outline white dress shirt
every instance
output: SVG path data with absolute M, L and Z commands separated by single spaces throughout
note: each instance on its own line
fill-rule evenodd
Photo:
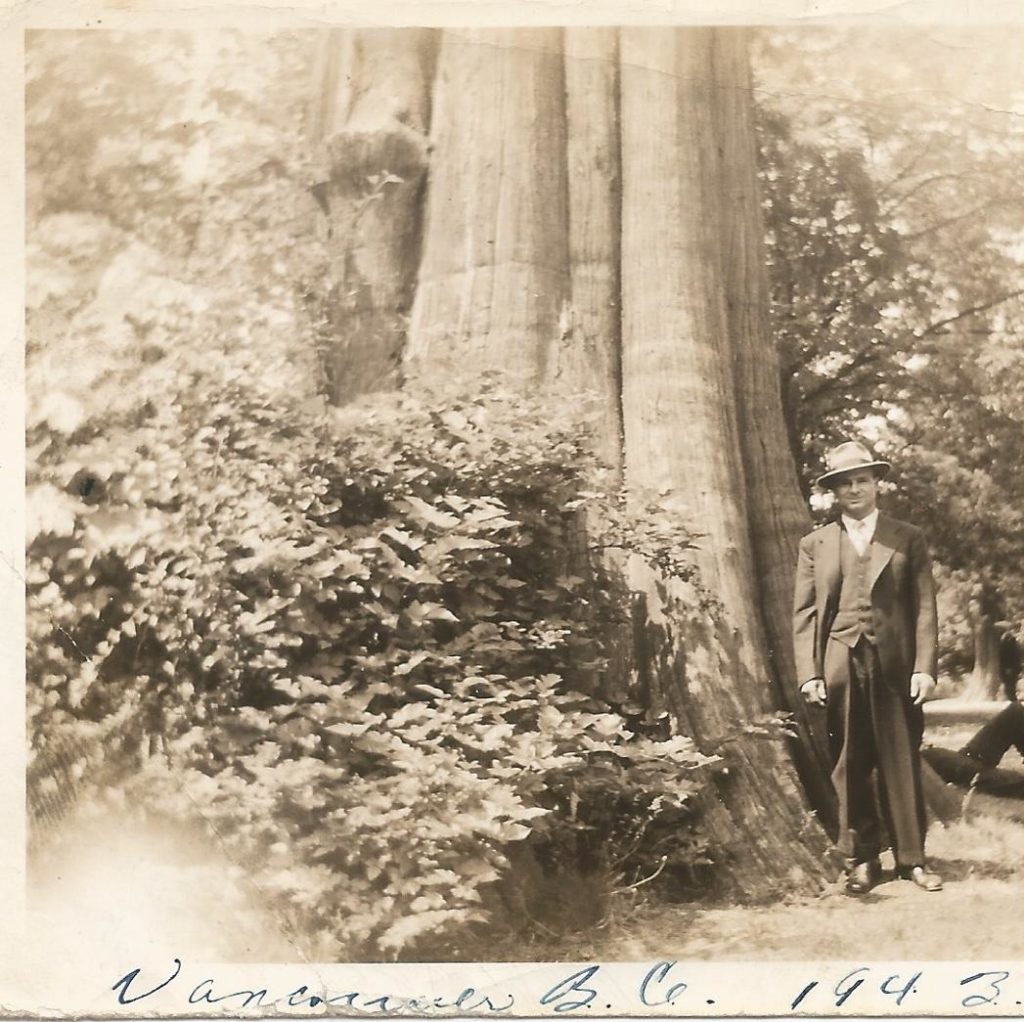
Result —
M 875 530 L 879 513 L 877 507 L 863 519 L 854 519 L 844 514 L 840 517 L 850 539 L 859 555 L 863 556 L 869 546 Z

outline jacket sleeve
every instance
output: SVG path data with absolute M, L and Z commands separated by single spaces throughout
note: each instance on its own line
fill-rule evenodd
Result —
M 938 619 L 935 587 L 932 572 L 931 557 L 924 537 L 920 530 L 915 530 L 911 539 L 910 550 L 915 618 L 915 655 L 913 671 L 926 673 L 935 678 L 937 674 Z
M 814 533 L 801 539 L 796 572 L 793 619 L 794 650 L 798 685 L 816 677 L 822 677 L 822 666 L 817 663 L 817 621 L 814 561 Z

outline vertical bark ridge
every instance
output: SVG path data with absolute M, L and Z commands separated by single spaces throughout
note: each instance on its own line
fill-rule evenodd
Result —
M 351 51 L 354 40 L 353 32 L 340 29 L 333 29 L 321 34 L 315 51 L 312 72 L 314 86 L 308 116 L 307 129 L 312 140 L 317 141 L 338 130 L 343 126 L 349 107 L 349 77 L 341 69 L 350 69 L 352 65 Z
M 621 476 L 622 454 L 619 238 L 621 227 L 621 177 L 618 108 L 618 34 L 615 28 L 574 28 L 565 29 L 565 80 L 568 241 L 571 278 L 571 301 L 559 337 L 552 369 L 556 380 L 571 390 L 587 392 L 593 396 L 597 415 L 595 432 L 598 451 L 612 468 L 616 484 Z
M 739 448 L 730 353 L 725 346 L 726 315 L 718 265 L 720 210 L 710 94 L 710 30 L 666 31 L 623 29 L 623 207 L 622 274 L 623 308 L 623 399 L 626 410 L 626 469 L 629 481 L 654 490 L 672 489 L 705 535 L 699 557 L 703 576 L 712 590 L 749 590 L 753 566 L 746 531 L 745 482 Z M 755 649 L 759 634 L 749 637 Z
M 565 168 L 565 96 L 560 28 L 444 31 L 434 97 L 433 155 L 427 205 L 425 239 L 410 327 L 407 359 L 414 364 L 428 363 L 434 375 L 447 368 L 464 378 L 494 369 L 531 382 L 544 377 L 563 311 L 570 297 Z
M 763 220 L 756 169 L 756 153 L 751 92 L 752 84 L 745 29 L 718 29 L 713 37 L 712 62 L 718 112 L 715 119 L 720 178 L 724 195 L 721 246 L 727 334 L 733 358 L 743 471 L 748 487 L 748 523 L 757 581 L 755 602 L 766 633 L 773 704 L 794 714 L 799 734 L 794 750 L 799 771 L 814 808 L 829 822 L 835 811 L 833 791 L 828 781 L 828 757 L 823 715 L 807 708 L 799 694 L 791 643 L 791 612 L 793 578 L 799 538 L 810 526 L 810 517 L 801 498 L 796 468 L 788 447 L 779 380 L 779 360 L 770 335 Z
M 753 584 L 755 567 L 747 518 L 748 502 L 720 249 L 724 213 L 715 121 L 718 114 L 712 63 L 716 29 L 628 28 L 621 30 L 623 387 L 626 475 L 631 485 L 673 492 L 677 510 L 702 537 L 698 561 L 704 583 L 718 597 L 721 609 L 700 610 L 694 593 L 682 583 L 636 577 L 648 597 L 650 654 L 678 718 L 686 718 L 696 739 L 704 748 L 721 748 L 730 768 L 704 806 L 708 824 L 730 862 L 730 873 L 739 890 L 751 893 L 777 884 L 813 888 L 819 883 L 827 842 L 807 810 L 793 768 L 782 743 L 750 734 L 752 723 L 772 709 L 760 616 Z

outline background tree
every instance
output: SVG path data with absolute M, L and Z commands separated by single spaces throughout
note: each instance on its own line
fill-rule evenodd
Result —
M 758 69 L 761 154 L 772 278 L 772 307 L 790 442 L 807 482 L 814 476 L 822 448 L 857 432 L 892 453 L 899 466 L 897 509 L 925 525 L 956 597 L 943 621 L 944 665 L 961 671 L 974 665 L 972 692 L 995 692 L 991 623 L 1002 615 L 1019 616 L 1021 585 L 1017 479 L 999 467 L 1018 456 L 1021 421 L 1014 380 L 1019 379 L 1024 312 L 1020 241 L 1024 227 L 1024 195 L 1017 172 L 1024 138 L 1010 104 L 1015 90 L 1011 41 L 983 30 L 962 46 L 941 30 L 922 34 L 828 31 L 799 33 L 763 32 Z M 841 80 L 830 71 L 841 52 L 845 71 Z M 972 636 L 956 626 L 966 618 L 973 622 Z M 983 53 L 984 74 L 974 73 Z

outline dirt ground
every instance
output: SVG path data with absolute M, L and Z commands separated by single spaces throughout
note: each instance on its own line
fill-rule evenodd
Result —
M 603 961 L 681 959 L 753 960 L 898 959 L 1024 959 L 1024 801 L 973 793 L 959 819 L 947 825 L 933 824 L 927 837 L 930 863 L 946 880 L 943 892 L 929 894 L 904 881 L 887 880 L 864 898 L 845 897 L 838 881 L 825 895 L 762 906 L 719 906 L 659 903 L 655 898 L 615 914 L 606 928 L 530 944 L 522 941 L 491 957 L 522 960 Z M 210 961 L 302 961 L 307 953 L 289 934 L 286 922 L 268 909 L 260 891 L 199 826 L 172 821 L 140 827 L 137 821 L 84 817 L 64 833 L 59 843 L 34 861 L 29 880 L 29 900 L 40 957 L 52 959 L 53 945 L 64 944 L 77 955 L 122 951 L 129 961 L 143 951 L 147 957 L 189 952 L 192 958 Z M 971 729 L 942 727 L 929 738 L 954 749 Z
M 864 898 L 846 897 L 839 883 L 824 896 L 759 907 L 646 906 L 617 924 L 607 939 L 587 940 L 573 949 L 573 960 L 848 960 L 871 959 L 964 960 L 1023 959 L 1024 953 L 1024 804 L 975 794 L 966 820 L 931 828 L 928 845 L 931 865 L 944 877 L 944 891 L 928 893 L 907 882 L 888 878 Z
M 686 959 L 745 960 L 844 960 L 871 959 L 980 960 L 1024 958 L 1024 801 L 973 792 L 964 800 L 960 818 L 945 825 L 932 821 L 926 842 L 930 866 L 944 878 L 944 891 L 929 893 L 892 877 L 892 860 L 883 856 L 884 882 L 863 898 L 845 896 L 840 879 L 824 895 L 762 906 L 642 905 L 599 933 L 583 939 L 566 957 L 550 945 L 529 949 L 530 960 L 543 960 L 553 956 L 592 961 Z M 956 750 L 975 733 L 978 723 L 932 722 L 924 743 Z M 1011 749 L 1002 765 L 1024 774 L 1020 757 Z

